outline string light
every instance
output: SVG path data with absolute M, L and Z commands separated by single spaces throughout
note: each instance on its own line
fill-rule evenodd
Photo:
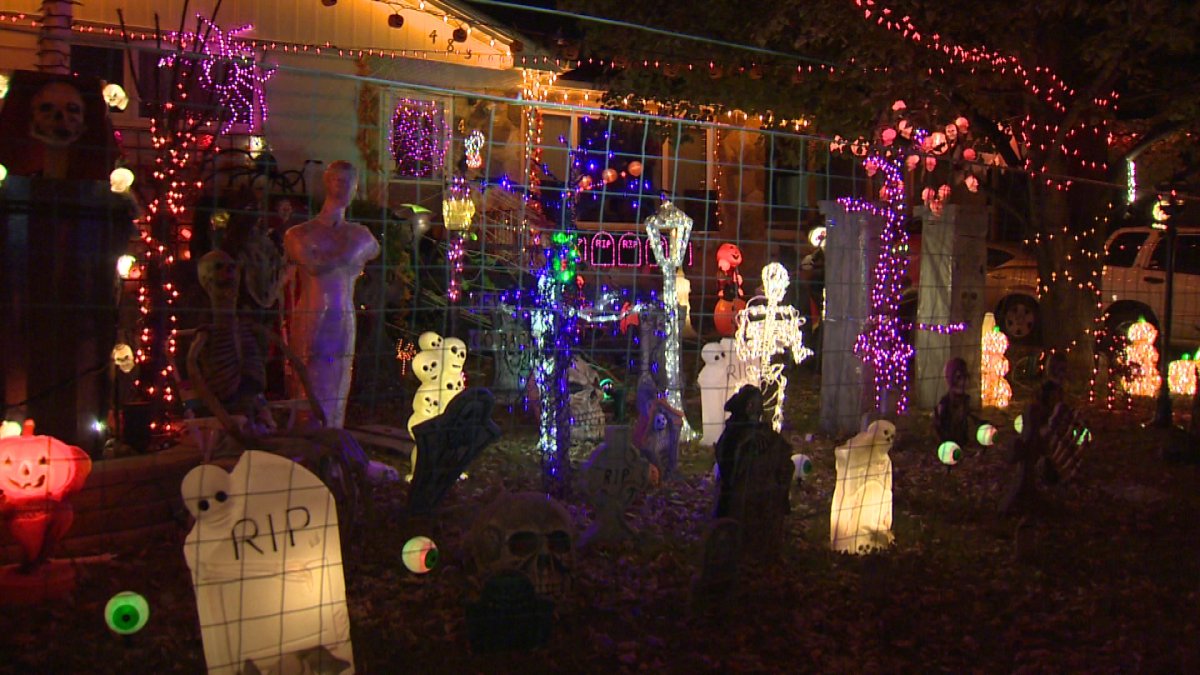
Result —
M 1193 359 L 1191 355 L 1184 353 L 1181 359 L 1169 363 L 1168 382 L 1171 394 L 1191 396 L 1195 395 L 1197 383 L 1197 361 Z
M 392 118 L 389 141 L 389 148 L 399 174 L 408 177 L 429 178 L 439 174 L 444 164 L 448 129 L 440 102 L 433 100 L 420 100 L 401 98 L 397 103 Z
M 1133 396 L 1151 397 L 1156 395 L 1161 385 L 1161 377 L 1158 370 L 1159 355 L 1154 344 L 1159 331 L 1142 317 L 1128 329 L 1129 344 L 1125 351 L 1129 372 L 1122 382 L 1127 392 Z

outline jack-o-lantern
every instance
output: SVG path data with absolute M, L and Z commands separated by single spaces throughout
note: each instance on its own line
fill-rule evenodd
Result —
M 70 505 L 62 501 L 67 495 L 81 489 L 91 469 L 91 461 L 88 455 L 78 447 L 68 445 L 53 437 L 32 435 L 32 424 L 26 424 L 25 435 L 0 438 L 0 490 L 3 494 L 0 504 L 0 512 L 8 512 L 9 530 L 23 551 L 23 567 L 30 568 L 46 561 L 54 546 L 68 530 L 74 517 Z
M 732 286 L 728 286 L 717 303 L 714 312 L 714 326 L 720 336 L 731 337 L 736 333 L 738 314 L 746 308 L 746 301 L 733 295 Z

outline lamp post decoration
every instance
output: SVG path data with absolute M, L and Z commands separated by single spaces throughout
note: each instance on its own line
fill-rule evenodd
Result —
M 647 220 L 645 225 L 651 251 L 663 275 L 663 301 L 666 319 L 666 338 L 664 356 L 667 379 L 666 399 L 676 409 L 682 411 L 683 407 L 679 373 L 680 365 L 680 334 L 676 277 L 676 271 L 682 268 L 693 224 L 693 220 L 664 198 L 658 212 Z M 684 416 L 680 438 L 686 442 L 695 437 L 695 433 Z

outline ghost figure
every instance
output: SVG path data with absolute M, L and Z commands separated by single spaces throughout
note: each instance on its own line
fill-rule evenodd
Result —
M 780 263 L 770 263 L 761 271 L 765 297 L 754 298 L 741 313 L 735 338 L 738 356 L 749 361 L 748 372 L 751 382 L 764 392 L 764 410 L 770 410 L 772 430 L 781 431 L 784 399 L 787 379 L 783 374 L 784 364 L 771 362 L 775 355 L 790 352 L 793 362 L 797 364 L 814 353 L 804 345 L 800 328 L 806 321 L 793 306 L 780 304 L 786 293 L 790 278 L 786 270 Z
M 502 494 L 484 510 L 465 537 L 463 547 L 467 562 L 466 569 L 481 582 L 505 572 L 519 572 L 531 581 L 538 596 L 546 598 L 561 598 L 570 591 L 574 564 L 575 530 L 570 514 L 561 504 L 545 494 L 528 492 Z
M 215 465 L 202 465 L 187 473 L 181 487 L 183 501 L 196 523 L 184 542 L 184 555 L 193 579 L 205 656 L 210 675 L 255 672 L 354 672 L 337 512 L 333 496 L 317 477 L 291 460 L 272 453 L 247 450 L 230 473 Z
M 835 449 L 837 479 L 831 507 L 831 548 L 839 552 L 860 553 L 890 545 L 894 538 L 891 531 L 892 519 L 892 466 L 889 453 L 895 438 L 895 427 L 891 422 L 880 420 L 871 423 L 866 430 Z
M 465 342 L 456 338 L 443 338 L 431 330 L 418 337 L 418 345 L 422 350 L 413 357 L 412 369 L 421 384 L 414 397 L 412 414 L 408 419 L 407 428 L 411 437 L 415 438 L 413 430 L 416 425 L 441 414 L 452 399 L 465 389 L 465 376 L 463 372 L 467 355 Z M 418 449 L 414 447 L 410 460 L 411 471 L 409 475 L 410 481 L 415 473 Z
M 603 391 L 599 383 L 599 375 L 587 362 L 577 356 L 572 359 L 572 366 L 568 371 L 568 380 L 570 395 L 569 405 L 572 419 L 572 441 L 595 442 L 603 439 L 606 420 L 601 404 Z
M 682 336 L 690 338 L 697 337 L 697 333 L 691 322 L 690 310 L 691 310 L 690 302 L 691 282 L 686 277 L 682 269 L 676 270 L 676 294 L 679 306 L 683 308 L 683 314 L 680 319 L 681 331 Z
M 697 382 L 701 390 L 703 430 L 702 445 L 714 445 L 723 431 L 728 414 L 725 410 L 725 404 L 742 385 L 749 383 L 744 371 L 744 363 L 738 359 L 732 339 L 724 339 L 719 342 L 708 343 L 702 349 L 701 355 L 705 364 L 697 376 Z
M 42 87 L 33 97 L 31 103 L 31 123 L 29 135 L 51 147 L 61 148 L 71 145 L 79 139 L 85 131 L 85 105 L 79 90 L 67 82 L 53 81 Z

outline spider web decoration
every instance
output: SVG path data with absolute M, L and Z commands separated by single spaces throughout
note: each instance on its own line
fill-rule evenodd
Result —
M 246 124 L 252 132 L 258 129 L 267 121 L 269 112 L 265 96 L 265 84 L 277 72 L 274 66 L 264 68 L 256 59 L 253 44 L 235 37 L 254 29 L 251 23 L 226 31 L 205 17 L 198 15 L 200 33 L 183 33 L 180 40 L 183 45 L 199 43 L 199 70 L 197 81 L 200 87 L 211 95 L 214 105 L 220 110 L 221 134 L 226 134 L 237 124 Z M 171 66 L 178 55 L 172 54 L 160 60 L 160 67 Z

